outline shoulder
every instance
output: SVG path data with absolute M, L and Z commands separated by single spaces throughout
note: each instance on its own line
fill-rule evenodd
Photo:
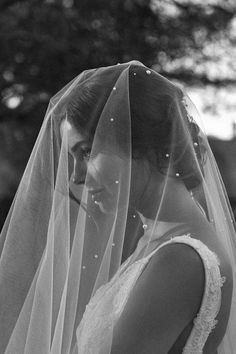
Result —
M 170 271 L 177 275 L 181 275 L 183 277 L 189 277 L 190 279 L 195 275 L 203 273 L 204 277 L 204 267 L 203 260 L 200 254 L 202 253 L 199 249 L 209 249 L 201 241 L 185 235 L 175 237 L 169 241 L 166 242 L 159 247 L 154 252 L 147 264 L 146 271 L 147 269 L 147 274 L 151 275 L 158 274 L 162 276 Z M 162 272 L 157 272 L 157 268 L 162 270 Z
M 186 244 L 170 242 L 156 252 L 149 260 L 130 294 L 124 310 L 119 321 L 117 328 L 117 333 L 119 338 L 123 338 L 122 350 L 136 346 L 142 345 L 146 352 L 150 351 L 154 348 L 162 348 L 162 352 L 168 352 L 186 326 L 194 319 L 199 310 L 204 290 L 204 267 L 201 258 L 195 249 Z M 130 331 L 130 336 L 124 341 L 125 329 Z M 150 347 L 152 342 L 153 348 Z
M 198 251 L 191 244 L 183 242 L 170 242 L 159 249 L 150 259 L 142 275 L 144 281 L 149 288 L 150 292 L 157 293 L 164 299 L 168 299 L 171 306 L 182 311 L 184 306 L 186 318 L 190 320 L 198 312 L 201 302 L 204 290 L 205 278 L 205 273 L 203 261 Z
M 191 266 L 189 270 L 195 271 L 198 267 L 203 268 L 203 261 L 200 255 L 200 249 L 208 250 L 211 252 L 205 244 L 201 241 L 197 239 L 193 238 L 188 235 L 179 236 L 175 237 L 168 241 L 163 243 L 161 246 L 156 249 L 150 259 L 149 264 L 154 264 L 157 262 L 159 266 L 161 265 L 170 267 L 177 264 L 178 264 L 179 268 L 187 262 Z
M 165 243 L 158 248 L 148 261 L 136 284 L 135 290 L 141 294 L 144 289 L 148 289 L 148 293 L 161 301 L 169 301 L 170 309 L 173 307 L 178 308 L 183 312 L 182 306 L 184 305 L 184 310 L 186 313 L 186 318 L 196 315 L 202 299 L 205 283 L 205 272 L 203 260 L 198 250 L 197 249 L 201 246 L 207 248 L 202 242 L 196 239 L 185 236 L 174 237 L 171 241 Z
M 200 309 L 204 293 L 205 285 L 205 271 L 203 261 L 200 255 L 196 249 L 188 244 L 173 241 L 164 245 L 153 255 L 147 264 L 136 285 L 135 292 L 135 297 L 137 301 L 144 302 L 143 294 L 146 292 L 145 298 L 149 305 L 146 309 L 146 316 L 151 318 L 153 326 L 158 323 L 162 326 L 161 333 L 164 328 L 169 328 L 174 340 L 176 339 L 186 326 L 193 321 Z

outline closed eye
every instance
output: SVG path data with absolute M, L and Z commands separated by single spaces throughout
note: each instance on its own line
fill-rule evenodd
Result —
M 91 148 L 89 147 L 85 147 L 87 148 L 81 148 L 81 154 L 83 159 L 88 160 L 90 159 L 91 152 Z
M 72 150 L 68 152 L 75 158 L 76 156 L 80 159 L 78 160 L 88 160 L 90 159 L 91 151 L 91 146 L 88 142 L 84 141 L 80 141 L 82 142 L 78 142 L 69 150 Z

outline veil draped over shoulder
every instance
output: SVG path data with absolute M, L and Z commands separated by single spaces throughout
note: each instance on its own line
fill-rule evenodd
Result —
M 77 77 L 51 99 L 38 137 L 2 231 L 0 241 L 0 354 L 63 354 L 76 353 L 76 333 L 87 304 L 96 291 L 110 280 L 124 262 L 135 250 L 139 241 L 144 240 L 141 255 L 145 257 L 151 244 L 161 241 L 163 226 L 180 225 L 196 230 L 196 221 L 190 212 L 184 216 L 177 209 L 173 210 L 174 193 L 170 199 L 171 187 L 179 182 L 211 230 L 213 236 L 203 240 L 215 253 L 220 247 L 225 254 L 233 271 L 234 288 L 229 320 L 224 338 L 219 347 L 218 354 L 233 354 L 236 347 L 236 241 L 233 217 L 219 172 L 194 106 L 183 90 L 137 61 L 85 71 Z M 152 200 L 146 202 L 144 197 L 149 185 L 148 177 L 152 170 L 158 171 L 157 187 Z M 144 239 L 142 236 L 148 226 L 148 219 L 152 219 L 151 228 Z M 198 224 L 199 236 L 203 232 Z

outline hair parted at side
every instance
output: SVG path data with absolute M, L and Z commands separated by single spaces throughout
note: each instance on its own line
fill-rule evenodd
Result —
M 149 151 L 154 152 L 156 157 L 156 166 L 160 172 L 165 173 L 169 161 L 167 157 L 171 158 L 172 164 L 174 171 L 179 173 L 181 178 L 188 189 L 193 189 L 202 183 L 203 171 L 202 167 L 205 161 L 204 150 L 200 135 L 200 130 L 196 122 L 190 120 L 183 102 L 184 94 L 180 87 L 174 84 L 164 77 L 142 65 L 132 64 L 129 66 L 128 89 L 124 94 L 129 94 L 131 122 L 131 132 L 132 152 L 133 158 L 138 158 L 147 157 Z M 92 73 L 86 72 L 84 81 L 74 89 L 66 103 L 66 112 L 68 121 L 79 131 L 84 133 L 93 139 L 100 117 L 113 88 L 124 69 L 123 65 L 118 65 L 92 71 Z M 197 145 L 193 147 L 193 141 Z

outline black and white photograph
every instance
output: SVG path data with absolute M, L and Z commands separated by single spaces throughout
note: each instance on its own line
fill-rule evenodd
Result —
M 0 354 L 236 354 L 236 47 L 236 1 L 229 0 L 1 0 L 0 5 L 0 246 Z

